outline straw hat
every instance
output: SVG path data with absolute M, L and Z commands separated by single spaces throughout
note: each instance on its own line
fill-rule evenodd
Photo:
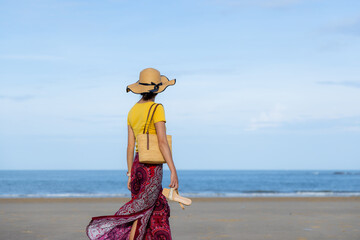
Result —
M 160 75 L 159 71 L 153 68 L 146 68 L 140 72 L 139 80 L 135 83 L 130 85 L 128 85 L 126 90 L 127 92 L 131 91 L 134 93 L 138 94 L 151 92 L 155 93 L 159 93 L 163 91 L 169 86 L 174 85 L 176 81 L 176 79 L 170 80 L 165 76 L 164 75 Z

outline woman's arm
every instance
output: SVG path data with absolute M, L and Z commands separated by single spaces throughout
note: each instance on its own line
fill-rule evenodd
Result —
M 173 160 L 172 155 L 166 136 L 166 130 L 165 123 L 164 121 L 160 121 L 155 123 L 156 132 L 158 140 L 159 147 L 162 154 L 171 172 L 171 176 L 170 183 L 169 187 L 177 189 L 179 184 L 178 183 L 178 178 L 176 169 Z
M 135 138 L 134 133 L 130 125 L 128 125 L 128 136 L 127 153 L 127 161 L 128 173 L 131 174 L 131 172 L 133 161 L 134 156 Z M 130 187 L 130 183 L 131 177 L 132 176 L 128 177 L 128 189 L 131 190 Z

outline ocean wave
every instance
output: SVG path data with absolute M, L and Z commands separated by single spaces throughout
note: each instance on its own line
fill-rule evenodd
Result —
M 130 193 L 128 194 L 116 193 L 116 194 L 96 193 L 65 193 L 53 194 L 49 193 L 47 194 L 0 194 L 0 198 L 106 198 L 127 197 L 131 197 Z
M 256 191 L 252 192 L 201 192 L 197 193 L 191 192 L 181 192 L 181 195 L 184 196 L 194 198 L 204 198 L 221 197 L 225 198 L 236 197 L 343 197 L 360 196 L 360 192 L 342 192 L 320 191 L 307 191 L 287 192 L 265 191 Z M 101 193 L 60 193 L 58 194 L 0 194 L 0 198 L 114 198 L 131 197 L 130 194 L 118 193 L 111 194 Z
M 335 175 L 360 175 L 360 172 L 356 172 L 342 171 L 336 171 L 332 173 Z
M 259 191 L 255 191 L 257 192 L 227 193 L 181 193 L 181 195 L 189 197 L 226 197 L 280 197 L 333 197 L 343 197 L 360 196 L 360 192 L 332 192 L 328 191 L 320 192 L 313 192 L 309 191 L 309 192 L 304 191 L 296 192 L 280 192 L 270 191 L 266 192 L 266 191 L 261 192 Z

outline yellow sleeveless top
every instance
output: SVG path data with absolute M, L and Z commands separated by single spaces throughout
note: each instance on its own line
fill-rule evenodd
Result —
M 145 123 L 148 113 L 150 106 L 155 103 L 153 102 L 147 102 L 143 103 L 136 103 L 130 110 L 128 114 L 127 123 L 129 125 L 130 125 L 134 133 L 136 140 L 136 152 L 138 152 L 137 140 L 137 136 L 138 134 L 142 134 L 145 126 Z M 165 117 L 165 113 L 164 109 L 162 105 L 159 105 L 156 109 L 152 121 L 150 122 L 149 129 L 149 133 L 152 134 L 156 134 L 155 123 L 158 122 L 162 121 L 166 122 Z M 156 105 L 154 105 L 151 111 L 151 113 L 148 120 L 148 125 L 152 114 L 153 110 Z

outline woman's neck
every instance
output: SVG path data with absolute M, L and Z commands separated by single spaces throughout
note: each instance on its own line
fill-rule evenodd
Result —
M 153 102 L 155 101 L 155 98 L 154 98 L 147 100 L 143 100 L 143 98 L 142 98 L 137 102 L 140 103 Z

